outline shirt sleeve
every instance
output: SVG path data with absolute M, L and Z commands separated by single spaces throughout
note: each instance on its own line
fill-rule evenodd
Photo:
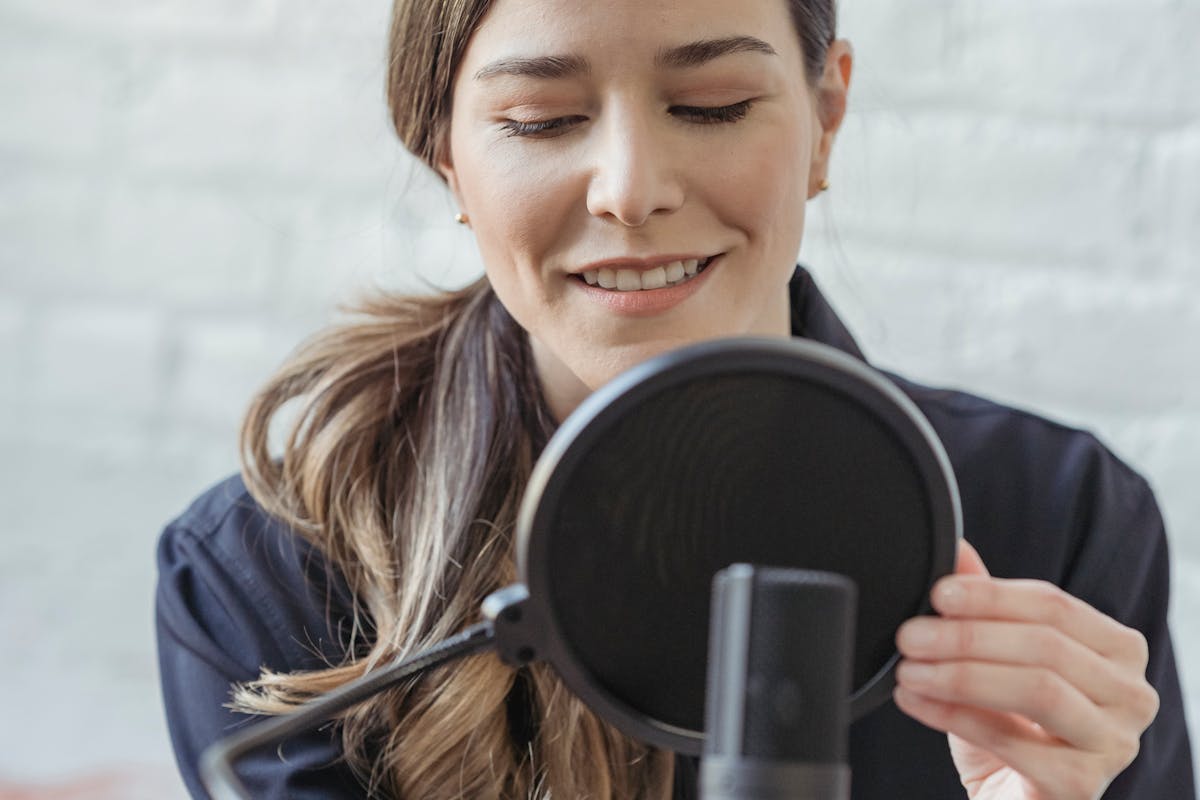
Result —
M 993 576 L 1015 578 L 1034 578 L 1052 582 L 1123 624 L 1140 630 L 1150 645 L 1146 678 L 1160 695 L 1160 712 L 1141 737 L 1139 755 L 1112 783 L 1103 797 L 1107 800 L 1194 799 L 1196 795 L 1189 739 L 1173 647 L 1167 619 L 1170 584 L 1168 541 L 1161 514 L 1148 483 L 1090 434 L 959 392 L 931 389 L 900 381 L 919 404 L 945 444 L 958 478 L 966 537 L 973 543 Z M 869 741 L 879 749 L 883 740 L 877 737 Z
M 1114 780 L 1104 795 L 1105 800 L 1135 800 L 1154 797 L 1188 800 L 1196 796 L 1191 752 L 1181 690 L 1167 618 L 1170 583 L 1168 544 L 1160 511 L 1148 484 L 1114 458 L 1097 468 L 1097 499 L 1093 506 L 1091 543 L 1083 548 L 1068 589 L 1104 613 L 1144 634 L 1149 646 L 1148 680 L 1160 695 L 1160 712 L 1141 737 L 1140 752 L 1132 764 Z
M 257 579 L 254 557 L 235 558 L 209 537 L 185 528 L 168 527 L 159 542 L 156 624 L 161 686 L 168 725 L 178 765 L 188 790 L 194 798 L 208 798 L 199 778 L 198 765 L 202 753 L 212 743 L 255 722 L 255 717 L 228 709 L 232 684 L 257 679 L 262 665 L 284 671 L 322 666 L 319 650 L 306 644 L 305 621 L 290 611 L 296 606 Z M 364 798 L 365 794 L 340 757 L 340 745 L 329 726 L 288 740 L 281 749 L 249 754 L 235 765 L 237 773 L 254 798 L 306 800 Z M 298 655 L 308 654 L 309 664 L 296 664 Z

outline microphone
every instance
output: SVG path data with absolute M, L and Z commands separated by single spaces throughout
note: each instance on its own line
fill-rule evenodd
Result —
M 702 800 L 849 800 L 851 772 L 847 763 L 850 685 L 853 657 L 856 586 L 849 578 L 836 573 L 735 564 L 717 573 L 713 581 L 705 718 L 706 737 L 699 776 Z

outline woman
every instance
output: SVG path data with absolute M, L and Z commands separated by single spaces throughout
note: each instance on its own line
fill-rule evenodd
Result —
M 833 0 L 623 0 L 595 4 L 572 0 L 396 0 L 388 90 L 396 128 L 405 145 L 444 178 L 480 248 L 488 276 L 460 292 L 427 298 L 381 297 L 364 307 L 364 319 L 317 337 L 257 397 L 244 428 L 244 475 L 212 490 L 166 531 L 160 546 L 159 632 L 165 701 L 180 765 L 194 794 L 198 752 L 256 711 L 274 713 L 453 633 L 476 619 L 481 598 L 514 578 L 511 532 L 524 481 L 549 434 L 589 393 L 635 363 L 679 345 L 725 335 L 806 336 L 862 356 L 795 259 L 804 227 L 805 203 L 825 189 L 829 157 L 845 110 L 852 65 L 851 47 L 835 37 Z M 942 436 L 962 486 L 966 535 L 956 575 L 937 584 L 932 599 L 941 617 L 912 620 L 900 630 L 896 701 L 856 724 L 851 736 L 855 797 L 964 797 L 993 798 L 1192 797 L 1191 766 L 1165 612 L 1166 551 L 1158 513 L 1143 481 L 1087 436 L 983 401 L 900 382 Z M 446 668 L 361 706 L 332 730 L 313 733 L 245 766 L 247 782 L 263 797 L 694 797 L 695 763 L 633 742 L 598 720 L 542 665 L 514 672 L 490 655 Z M 297 410 L 280 457 L 268 452 L 268 429 L 284 405 Z M 1041 580 L 993 580 L 983 562 L 1000 574 Z

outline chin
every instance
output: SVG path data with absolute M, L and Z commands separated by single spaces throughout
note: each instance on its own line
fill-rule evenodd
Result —
M 712 333 L 705 335 L 683 337 L 676 336 L 657 340 L 636 342 L 609 348 L 602 354 L 592 354 L 576 373 L 594 391 L 624 372 L 665 353 L 700 342 L 738 335 L 731 333 Z

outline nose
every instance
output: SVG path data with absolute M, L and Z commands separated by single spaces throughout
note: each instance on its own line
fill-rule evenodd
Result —
M 614 220 L 631 227 L 641 227 L 655 213 L 669 213 L 679 208 L 685 199 L 678 152 L 673 154 L 667 126 L 641 113 L 611 113 L 596 133 L 595 143 L 589 156 L 591 162 L 591 178 L 588 186 L 587 207 L 592 215 L 605 219 Z

